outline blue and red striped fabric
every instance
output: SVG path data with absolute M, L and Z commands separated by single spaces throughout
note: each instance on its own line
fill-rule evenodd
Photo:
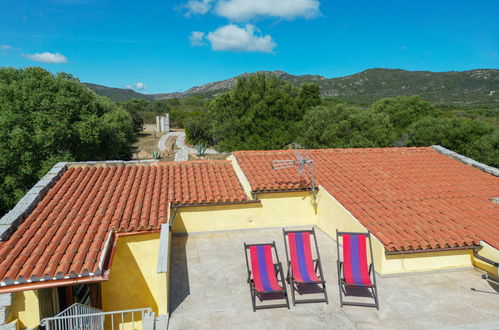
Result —
M 366 235 L 352 234 L 343 234 L 343 253 L 344 279 L 347 284 L 355 284 L 372 285 L 372 283 L 369 275 L 367 258 L 366 241 Z
M 290 253 L 292 272 L 295 282 L 307 283 L 308 282 L 316 282 L 320 281 L 314 269 L 311 249 L 310 240 L 310 232 L 293 232 L 288 234 L 288 238 Z
M 251 265 L 253 273 L 253 278 L 255 286 L 256 291 L 261 292 L 265 292 L 282 291 L 282 289 L 278 283 L 276 274 L 275 274 L 272 256 L 272 245 L 259 245 L 257 246 L 250 246 L 250 253 Z

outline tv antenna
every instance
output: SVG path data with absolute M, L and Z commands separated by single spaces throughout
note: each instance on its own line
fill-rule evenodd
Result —
M 316 190 L 314 176 L 314 172 L 313 161 L 308 155 L 308 153 L 300 151 L 299 149 L 295 149 L 295 159 L 273 160 L 271 164 L 273 170 L 279 170 L 294 167 L 296 167 L 298 175 L 300 176 L 304 173 L 309 176 L 310 180 L 310 185 L 313 201 L 313 205 L 315 210 L 317 210 L 317 203 Z

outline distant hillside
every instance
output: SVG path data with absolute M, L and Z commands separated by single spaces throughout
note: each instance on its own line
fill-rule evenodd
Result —
M 261 71 L 261 73 L 274 75 L 297 86 L 307 82 L 314 82 L 320 86 L 322 95 L 326 97 L 338 97 L 352 103 L 369 104 L 381 98 L 417 94 L 429 101 L 439 103 L 453 103 L 461 105 L 480 105 L 499 106 L 499 70 L 491 69 L 480 69 L 460 72 L 454 71 L 446 72 L 408 71 L 397 69 L 370 69 L 353 75 L 336 78 L 327 78 L 315 75 L 305 75 L 295 76 L 282 71 Z M 99 94 L 109 96 L 112 100 L 125 99 L 129 96 L 134 97 L 158 99 L 179 98 L 196 95 L 210 97 L 229 90 L 233 87 L 239 76 L 222 81 L 210 83 L 195 87 L 180 93 L 151 94 L 145 95 L 129 90 L 93 85 L 89 87 Z M 92 86 L 100 87 L 101 91 L 97 90 Z M 247 72 L 240 76 L 248 75 Z
M 122 101 L 134 98 L 145 99 L 154 99 L 150 96 L 145 94 L 138 93 L 130 89 L 116 88 L 108 87 L 96 84 L 88 83 L 82 83 L 90 89 L 94 91 L 97 95 L 105 96 L 116 102 Z

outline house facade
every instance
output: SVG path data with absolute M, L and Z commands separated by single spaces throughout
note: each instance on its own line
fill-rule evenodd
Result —
M 475 162 L 438 146 L 431 148 L 336 149 L 306 150 L 313 162 L 315 189 L 312 195 L 310 175 L 292 168 L 273 170 L 272 160 L 295 159 L 294 151 L 238 151 L 224 161 L 161 162 L 154 161 L 58 163 L 0 222 L 0 290 L 4 319 L 0 321 L 15 328 L 32 328 L 38 326 L 43 318 L 55 315 L 74 303 L 86 304 L 104 311 L 115 311 L 149 307 L 158 320 L 166 320 L 169 313 L 170 277 L 170 260 L 175 257 L 170 247 L 172 235 L 188 235 L 192 233 L 297 226 L 316 227 L 334 238 L 336 231 L 370 231 L 373 236 L 373 254 L 376 271 L 381 274 L 428 271 L 452 268 L 477 267 L 496 276 L 499 259 L 499 206 L 493 199 L 499 197 L 499 170 Z

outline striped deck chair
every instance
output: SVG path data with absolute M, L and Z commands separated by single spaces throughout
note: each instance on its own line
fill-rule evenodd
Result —
M 338 281 L 340 292 L 340 300 L 341 306 L 346 305 L 373 307 L 379 309 L 378 296 L 376 282 L 370 233 L 341 232 L 337 231 L 338 270 Z M 350 302 L 343 301 L 343 295 L 347 296 L 347 288 L 363 288 L 368 289 L 374 299 L 374 303 Z M 342 259 L 340 259 L 340 247 L 339 242 L 340 236 L 342 239 Z M 369 241 L 370 257 L 370 264 L 368 260 L 367 247 L 367 240 Z
M 328 305 L 328 300 L 325 282 L 319 252 L 317 241 L 314 228 L 310 230 L 293 230 L 287 231 L 283 229 L 284 240 L 286 248 L 286 253 L 288 264 L 287 280 L 291 287 L 291 292 L 293 304 L 300 303 L 327 302 Z M 298 286 L 302 289 L 308 285 L 310 288 L 313 284 L 316 288 L 318 285 L 322 286 L 322 291 L 325 298 L 317 299 L 311 299 L 295 300 L 295 291 L 300 292 Z M 315 244 L 315 259 L 313 256 L 311 246 L 311 236 L 313 236 Z
M 247 281 L 250 287 L 253 310 L 270 308 L 287 307 L 289 310 L 289 301 L 285 285 L 282 267 L 276 249 L 275 242 L 266 244 L 244 244 L 245 248 L 246 263 L 248 272 L 248 277 Z M 271 298 L 282 297 L 287 302 L 280 304 L 264 305 L 256 306 L 256 296 L 261 301 L 265 300 L 266 296 L 271 296 Z M 273 260 L 272 251 L 274 251 L 276 262 L 275 264 Z M 248 250 L 249 252 L 249 261 L 248 258 Z M 279 275 L 279 280 L 277 275 Z

